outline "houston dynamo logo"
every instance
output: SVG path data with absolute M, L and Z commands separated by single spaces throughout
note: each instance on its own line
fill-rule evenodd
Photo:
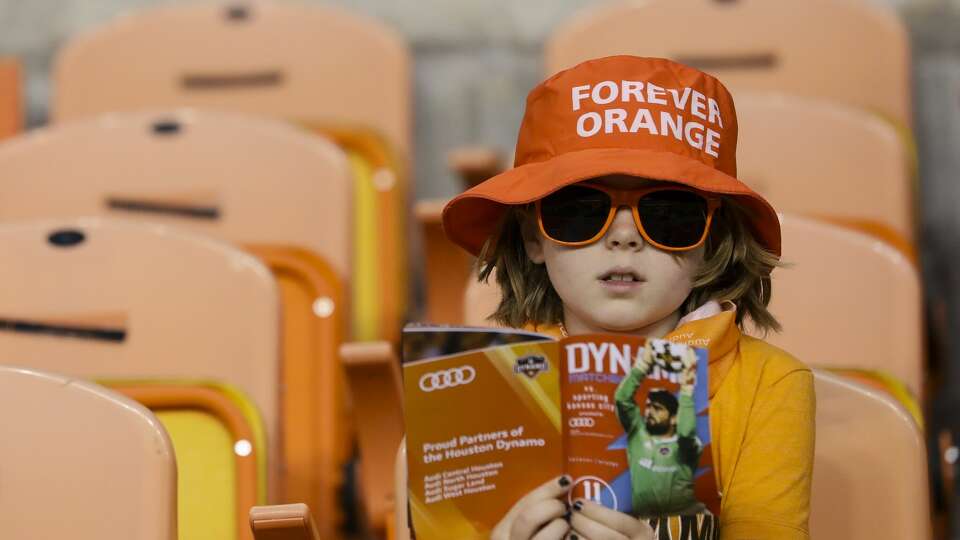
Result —
M 545 357 L 538 355 L 529 355 L 517 359 L 514 366 L 514 372 L 518 374 L 523 374 L 532 379 L 541 373 L 548 371 L 549 365 Z
M 430 392 L 465 385 L 474 381 L 476 377 L 476 370 L 471 366 L 466 365 L 455 368 L 424 374 L 419 380 L 419 388 L 424 392 Z

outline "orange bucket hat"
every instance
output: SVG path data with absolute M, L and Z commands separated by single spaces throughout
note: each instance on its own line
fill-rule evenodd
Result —
M 583 62 L 544 81 L 529 93 L 518 139 L 514 168 L 489 179 L 449 201 L 443 212 L 443 226 L 448 238 L 477 256 L 509 206 L 534 202 L 565 186 L 605 175 L 622 174 L 682 184 L 702 191 L 732 197 L 749 210 L 751 229 L 765 248 L 778 256 L 782 253 L 779 220 L 771 204 L 736 178 L 737 119 L 733 100 L 727 89 L 714 77 L 670 60 L 629 56 L 613 56 Z

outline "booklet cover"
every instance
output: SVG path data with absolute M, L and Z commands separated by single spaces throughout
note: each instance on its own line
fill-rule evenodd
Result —
M 557 341 L 542 334 L 506 329 L 416 326 L 404 329 L 403 363 L 410 513 L 417 539 L 484 539 L 520 498 L 549 479 L 565 473 L 575 479 L 569 502 L 582 497 L 650 521 L 662 538 L 718 538 L 719 501 L 712 464 L 708 407 L 708 351 L 670 342 L 618 335 L 574 336 Z

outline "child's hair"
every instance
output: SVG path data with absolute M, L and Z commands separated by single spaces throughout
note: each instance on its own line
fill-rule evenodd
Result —
M 681 307 L 682 316 L 711 300 L 733 302 L 738 306 L 736 322 L 742 328 L 746 317 L 759 331 L 780 330 L 780 325 L 767 308 L 771 297 L 770 272 L 781 264 L 776 256 L 765 249 L 754 237 L 747 225 L 747 209 L 730 198 L 724 197 L 714 216 L 706 244 L 703 264 L 695 276 L 692 291 Z M 555 325 L 563 321 L 562 301 L 551 284 L 545 265 L 533 263 L 526 254 L 522 228 L 532 226 L 532 205 L 511 207 L 505 214 L 495 233 L 484 245 L 477 262 L 480 281 L 486 282 L 495 269 L 502 300 L 489 319 L 501 324 L 512 327 Z

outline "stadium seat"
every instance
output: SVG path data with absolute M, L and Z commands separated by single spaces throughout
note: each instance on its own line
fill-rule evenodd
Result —
M 816 433 L 816 449 L 812 490 L 810 530 L 811 538 L 830 540 L 872 540 L 880 538 L 906 538 L 925 540 L 931 539 L 926 452 L 921 432 L 909 413 L 895 399 L 884 393 L 856 383 L 845 377 L 817 370 L 814 375 L 817 402 Z
M 266 469 L 264 436 L 262 422 L 255 406 L 244 394 L 225 384 L 193 382 L 177 384 L 150 381 L 128 382 L 107 380 L 101 383 L 147 407 L 159 418 L 171 437 L 177 461 L 178 475 L 182 486 L 178 498 L 178 515 L 181 523 L 180 540 L 201 540 L 211 538 L 230 538 L 250 539 L 245 517 L 250 507 L 265 502 Z
M 653 0 L 646 2 L 621 1 L 585 9 L 555 31 L 546 45 L 546 67 L 550 74 L 591 58 L 622 54 L 671 58 L 718 76 L 737 96 L 741 91 L 779 92 L 843 103 L 877 113 L 906 130 L 911 126 L 910 53 L 907 30 L 892 9 L 867 2 L 839 2 L 832 0 L 745 0 L 724 3 L 713 0 Z
M 925 448 L 921 433 L 911 416 L 894 398 L 835 374 L 814 370 L 817 401 L 816 426 L 816 444 L 811 501 L 810 536 L 819 540 L 874 540 L 878 538 L 908 538 L 922 540 L 930 540 L 929 503 Z M 405 447 L 401 445 L 396 459 L 395 490 L 398 495 L 395 516 L 395 533 L 392 539 L 409 540 L 410 536 L 404 495 L 407 489 Z
M 14 135 L 21 131 L 24 119 L 22 91 L 22 80 L 20 63 L 14 58 L 0 58 L 0 140 Z
M 336 357 L 350 311 L 342 288 L 350 267 L 349 211 L 352 187 L 344 154 L 332 143 L 277 120 L 211 111 L 181 110 L 159 113 L 119 113 L 34 131 L 0 147 L 0 222 L 34 218 L 96 215 L 127 218 L 184 228 L 236 242 L 261 259 L 272 270 L 282 301 L 283 444 L 286 467 L 279 502 L 308 502 L 324 525 L 337 522 L 337 493 L 342 483 L 342 465 L 350 458 L 351 440 L 344 402 L 343 375 Z
M 913 255 L 916 227 L 911 156 L 891 124 L 861 110 L 832 103 L 785 95 L 740 93 L 737 97 L 738 137 L 738 177 L 767 198 L 779 211 L 834 220 L 875 235 Z
M 415 207 L 415 214 L 423 239 L 424 267 L 424 277 L 426 297 L 426 309 L 424 320 L 439 324 L 458 324 L 462 322 L 463 300 L 463 292 L 471 275 L 473 257 L 461 248 L 448 240 L 442 228 L 441 213 L 447 199 L 440 200 L 426 200 L 418 202 Z
M 783 326 L 783 332 L 770 334 L 765 338 L 811 365 L 836 368 L 851 368 L 885 372 L 904 382 L 909 390 L 922 401 L 924 396 L 923 314 L 919 272 L 915 265 L 897 249 L 873 237 L 839 226 L 793 215 L 781 215 L 783 243 L 783 260 L 791 266 L 775 270 L 772 276 L 773 292 L 770 309 Z
M 393 469 L 394 449 L 403 436 L 402 383 L 400 372 L 400 361 L 392 343 L 387 342 L 348 343 L 341 347 L 341 355 L 349 383 L 355 415 L 359 420 L 356 427 L 361 468 L 359 489 L 366 521 L 373 530 L 381 532 L 390 526 L 389 516 L 395 496 L 391 482 L 383 480 L 390 477 Z
M 53 117 L 57 122 L 108 112 L 179 106 L 227 109 L 278 117 L 329 135 L 347 150 L 356 183 L 352 294 L 353 337 L 364 339 L 397 339 L 406 304 L 406 203 L 411 147 L 411 58 L 405 42 L 397 33 L 377 21 L 329 6 L 267 1 L 248 5 L 225 2 L 163 6 L 134 12 L 73 39 L 58 55 L 52 77 L 54 86 Z
M 442 229 L 441 214 L 448 199 L 418 200 L 414 210 L 422 238 L 426 307 L 423 319 L 432 323 L 453 324 L 462 324 L 462 292 L 471 273 L 474 258 L 458 246 L 448 240 Z M 505 166 L 503 156 L 497 150 L 480 146 L 472 146 L 454 149 L 447 155 L 449 168 L 459 176 L 462 188 L 467 189 L 480 183 L 501 172 Z
M 170 431 L 179 464 L 181 498 L 180 539 L 227 538 L 250 538 L 244 507 L 265 501 L 267 487 L 277 490 L 281 476 L 278 303 L 277 290 L 267 269 L 255 258 L 228 245 L 210 239 L 179 233 L 164 226 L 88 218 L 0 225 L 0 254 L 6 262 L 0 268 L 0 279 L 17 285 L 0 298 L 0 357 L 13 359 L 26 366 L 104 382 L 152 407 Z
M 783 260 L 791 266 L 773 272 L 773 292 L 770 309 L 784 327 L 782 333 L 771 332 L 765 337 L 768 341 L 783 348 L 810 365 L 834 368 L 863 369 L 888 373 L 905 383 L 910 392 L 922 400 L 924 393 L 922 310 L 919 276 L 916 267 L 898 250 L 876 238 L 832 224 L 792 215 L 781 215 L 784 252 Z M 470 282 L 465 292 L 464 319 L 466 325 L 492 326 L 486 319 L 496 308 L 500 298 L 494 275 L 488 283 Z
M 178 540 L 176 464 L 170 440 L 158 420 L 143 406 L 98 385 L 63 376 L 18 367 L 0 366 L 0 394 L 4 399 L 4 406 L 0 408 L 0 432 L 4 435 L 0 448 L 0 476 L 4 479 L 0 494 L 0 526 L 4 538 L 40 539 L 65 538 L 76 540 Z M 17 357 L 3 354 L 4 362 L 18 361 Z M 64 355 L 61 362 L 68 364 L 75 359 Z

